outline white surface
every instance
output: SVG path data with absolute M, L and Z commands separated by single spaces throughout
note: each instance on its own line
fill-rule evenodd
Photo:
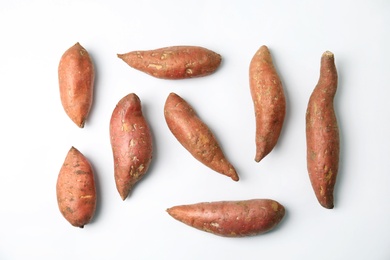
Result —
M 361 1 L 145 1 L 69 1 L 19 0 L 0 3 L 0 110 L 2 123 L 0 140 L 2 160 L 0 172 L 0 259 L 295 259 L 390 259 L 390 172 L 389 112 L 390 2 L 385 0 Z M 341 160 L 333 210 L 326 210 L 319 205 L 310 184 L 306 169 L 305 112 L 308 99 L 318 79 L 320 55 L 326 50 L 334 52 L 339 75 L 339 87 L 336 99 L 336 106 L 341 132 Z M 164 210 L 170 206 L 206 201 L 247 199 L 252 198 L 273 198 L 286 206 L 287 214 L 279 227 L 270 233 L 254 237 L 233 239 L 220 237 L 193 229 L 171 218 Z M 155 149 L 152 167 L 127 200 L 122 202 L 114 186 L 112 157 L 108 130 L 111 113 L 119 99 L 133 91 L 141 98 L 145 115 L 153 131 Z M 260 163 L 254 163 L 254 117 L 248 82 L 248 65 L 254 53 L 263 43 L 269 47 L 283 82 L 288 104 L 285 124 L 277 147 Z M 169 92 L 176 92 L 189 102 L 217 136 L 227 156 L 235 166 L 242 179 L 237 183 L 205 167 L 189 155 L 168 130 L 163 115 L 163 105 Z M 185 44 L 203 46 L 223 55 L 223 63 L 215 74 L 202 78 L 176 81 L 160 80 L 134 70 L 116 57 L 117 53 Z M 59 169 L 71 145 L 77 147 L 93 164 L 97 180 L 98 194 L 98 208 L 93 222 L 82 229 L 72 227 L 61 215 L 57 207 L 55 185 Z M 78 129 L 66 115 L 60 103 L 57 78 L 58 62 L 63 52 L 78 41 L 88 50 L 96 66 L 96 89 L 92 111 L 84 129 Z

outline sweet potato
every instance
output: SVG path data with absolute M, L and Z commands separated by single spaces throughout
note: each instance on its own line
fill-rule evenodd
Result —
M 285 208 L 276 201 L 268 199 L 251 199 L 253 200 L 235 201 L 204 202 L 195 204 L 175 206 L 166 210 L 173 218 L 197 229 L 221 236 L 230 237 L 236 237 L 251 236 L 261 234 L 271 230 L 281 222 L 285 214 Z
M 158 78 L 167 79 L 181 79 L 205 76 L 214 72 L 219 66 L 221 62 L 221 55 L 202 47 L 194 46 L 173 46 L 154 50 L 140 51 L 134 51 L 123 54 L 118 54 L 119 59 L 120 58 L 133 68 Z
M 256 136 L 255 140 L 256 146 L 256 150 L 255 161 L 258 162 L 260 161 L 271 152 L 276 145 L 280 135 L 284 121 L 286 110 L 286 102 L 283 87 L 281 81 L 273 64 L 272 58 L 268 48 L 262 45 L 253 57 L 250 63 L 249 75 L 250 81 L 250 89 L 254 107 L 256 123 Z
M 142 111 L 141 102 L 139 98 L 136 94 L 132 93 L 120 99 L 113 112 L 110 122 L 110 137 L 114 162 L 114 174 L 116 187 L 122 199 L 125 200 L 136 183 L 144 176 L 148 169 L 152 159 L 152 153 L 153 149 L 151 132 L 147 122 L 143 115 Z
M 306 131 L 307 153 L 307 167 L 312 186 L 319 203 L 324 207 L 330 209 L 334 207 L 334 199 L 333 194 L 338 172 L 339 156 L 339 130 L 333 102 L 336 93 L 338 76 L 334 60 L 334 55 L 329 51 L 325 51 L 321 57 L 320 74 L 319 80 L 310 97 L 308 104 L 306 115 Z
M 91 58 L 87 51 L 78 43 L 68 49 L 61 57 L 58 69 L 60 96 L 63 107 L 66 113 L 75 124 L 81 128 L 83 128 L 91 108 L 93 99 L 94 83 L 95 75 L 94 66 Z
M 235 169 L 225 157 L 219 144 L 214 135 L 208 127 L 196 114 L 193 108 L 181 97 L 174 93 L 170 93 L 166 101 L 164 109 L 164 114 L 168 127 L 176 138 L 194 157 L 205 165 L 217 172 L 232 178 L 234 181 L 238 181 L 239 179 Z
M 97 201 L 94 176 L 93 170 L 90 163 L 84 155 L 72 146 L 67 155 L 59 173 L 56 186 L 57 200 L 59 209 L 63 216 L 71 225 L 82 228 L 91 221 L 94 215 Z

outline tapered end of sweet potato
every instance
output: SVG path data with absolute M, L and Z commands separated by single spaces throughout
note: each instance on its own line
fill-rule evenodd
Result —
M 330 51 L 326 51 L 322 54 L 321 58 L 320 73 L 320 78 L 318 84 L 321 85 L 325 85 L 329 87 L 333 87 L 331 89 L 331 93 L 335 93 L 337 86 L 337 72 L 335 64 L 335 59 L 334 54 Z
M 126 180 L 121 178 L 119 178 L 120 174 L 118 175 L 116 175 L 115 180 L 117 190 L 120 196 L 123 201 L 128 197 L 133 187 L 135 182 L 133 181 Z M 119 172 L 115 173 L 118 174 L 118 173 Z M 121 174 L 123 174 L 122 172 Z
M 122 189 L 124 190 L 118 190 L 119 193 L 122 200 L 125 201 L 128 196 L 130 192 L 130 190 L 126 190 Z
M 255 156 L 255 160 L 256 162 L 260 162 L 265 156 L 264 153 L 258 152 L 257 152 Z
M 258 136 L 256 142 L 256 148 L 255 161 L 258 162 L 259 162 L 264 158 L 271 152 L 273 148 L 276 144 L 277 140 L 272 140 L 272 138 L 268 138 L 268 139 L 262 136 L 262 138 L 258 138 Z M 260 139 L 261 141 L 258 140 Z
M 130 52 L 121 54 L 117 54 L 118 59 L 119 58 L 131 67 L 137 69 L 141 65 L 138 65 L 138 59 L 139 59 L 137 55 L 137 51 L 132 51 Z
M 334 202 L 333 195 L 330 195 L 330 196 L 319 198 L 318 199 L 319 202 L 321 206 L 327 209 L 333 209 L 334 207 Z
M 227 175 L 228 176 L 233 180 L 235 181 L 239 181 L 239 177 L 237 173 L 234 168 L 231 168 Z
M 170 208 L 166 209 L 166 211 L 170 216 L 179 221 L 187 224 L 193 222 L 192 220 L 193 216 L 187 211 L 193 210 L 191 206 L 192 205 L 180 205 L 178 206 L 174 206 Z
M 322 55 L 322 57 L 330 58 L 334 58 L 334 54 L 330 51 L 325 51 Z
M 332 203 L 327 204 L 323 205 L 321 204 L 324 208 L 329 209 L 333 209 L 334 207 L 333 201 Z
M 117 54 L 117 57 L 123 60 L 124 60 L 125 54 Z
M 84 128 L 85 123 L 85 119 L 82 119 L 82 120 L 78 122 L 74 121 L 79 128 Z
M 175 211 L 175 207 L 170 207 L 172 208 L 167 208 L 166 211 L 168 214 L 176 219 L 175 215 L 176 217 Z

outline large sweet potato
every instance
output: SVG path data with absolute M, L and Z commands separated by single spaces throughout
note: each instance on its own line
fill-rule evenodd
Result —
M 214 135 L 208 127 L 196 114 L 193 108 L 181 97 L 174 93 L 170 93 L 166 101 L 164 109 L 164 113 L 167 125 L 176 138 L 194 157 L 205 165 L 217 172 L 232 178 L 234 181 L 238 181 L 239 179 L 235 169 L 225 157 L 219 144 Z
M 87 117 L 90 111 L 93 99 L 94 81 L 95 75 L 94 66 L 91 58 L 87 51 L 78 43 L 67 50 L 61 57 L 58 69 L 60 96 L 63 108 L 72 121 L 81 128 L 83 128 Z
M 285 117 L 286 109 L 286 102 L 283 87 L 281 81 L 273 64 L 271 55 L 267 46 L 262 45 L 251 60 L 249 72 L 251 97 L 253 101 L 256 121 L 256 136 L 255 140 L 256 146 L 256 150 L 255 161 L 258 162 L 261 160 L 271 152 L 275 146 L 279 138 Z
M 285 208 L 276 201 L 268 199 L 251 199 L 253 200 L 235 201 L 204 202 L 195 204 L 175 206 L 166 210 L 173 218 L 197 229 L 221 236 L 230 237 L 239 237 L 257 235 L 271 230 L 280 223 L 285 214 Z
M 337 88 L 337 83 L 338 77 L 333 53 L 326 51 L 321 57 L 320 75 L 318 83 L 310 96 L 306 114 L 306 131 L 307 153 L 307 167 L 312 186 L 319 202 L 324 207 L 330 209 L 334 207 L 334 199 L 333 194 L 338 172 L 339 158 L 339 132 L 338 125 L 333 103 Z
M 59 210 L 68 222 L 74 226 L 82 228 L 87 224 L 88 224 L 94 215 L 97 203 L 94 175 L 93 170 L 87 158 L 75 148 L 73 146 L 69 151 L 59 173 L 56 186 L 57 199 Z
M 141 102 L 139 98 L 136 94 L 132 93 L 120 99 L 113 112 L 110 122 L 110 137 L 114 161 L 114 176 L 117 189 L 122 199 L 125 200 L 128 196 L 133 187 L 144 175 L 147 171 L 151 162 L 153 149 L 151 132 L 147 122 L 143 115 L 142 111 Z
M 134 51 L 123 54 L 118 54 L 118 56 L 130 66 L 136 69 L 158 78 L 167 79 L 180 79 L 205 76 L 214 72 L 219 66 L 221 62 L 221 55 L 202 47 L 194 46 L 173 46 L 154 50 L 140 51 Z

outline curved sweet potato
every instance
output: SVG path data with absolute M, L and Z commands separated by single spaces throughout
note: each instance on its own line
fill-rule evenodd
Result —
M 117 190 L 124 201 L 133 187 L 144 175 L 147 171 L 151 162 L 153 149 L 151 132 L 147 122 L 142 113 L 141 101 L 136 94 L 131 93 L 120 100 L 114 110 L 110 122 L 110 137 L 114 161 L 114 173 Z
M 67 221 L 74 226 L 82 228 L 90 222 L 95 212 L 97 199 L 96 194 L 94 175 L 92 168 L 90 164 L 83 154 L 79 152 L 76 148 L 72 147 L 69 151 L 59 173 L 56 186 L 57 200 L 60 211 Z
M 334 199 L 333 194 L 338 172 L 339 156 L 339 132 L 337 120 L 333 105 L 334 97 L 336 93 L 338 76 L 334 61 L 334 56 L 332 52 L 327 51 L 322 55 L 321 62 L 320 75 L 318 83 L 310 96 L 306 114 L 306 131 L 307 153 L 307 167 L 312 186 L 319 202 L 324 207 L 330 209 L 334 207 Z
M 280 79 L 273 64 L 271 55 L 267 47 L 267 46 L 262 45 L 251 60 L 249 73 L 250 83 L 250 89 L 254 107 L 256 122 L 256 152 L 255 161 L 257 162 L 261 161 L 264 157 L 270 153 L 275 146 L 279 138 L 285 117 L 286 109 L 286 102 L 282 84 Z
M 67 50 L 61 57 L 58 69 L 60 96 L 63 108 L 72 121 L 81 128 L 83 128 L 87 117 L 90 111 L 93 99 L 94 82 L 95 74 L 93 63 L 91 58 L 87 51 L 78 43 Z
M 217 172 L 232 178 L 234 181 L 238 181 L 239 179 L 235 169 L 225 157 L 220 146 L 215 137 L 208 127 L 196 114 L 193 108 L 183 99 L 175 93 L 170 93 L 166 101 L 164 109 L 164 114 L 168 127 L 176 138 L 194 157 L 205 165 Z
M 219 66 L 221 62 L 221 55 L 202 47 L 194 46 L 172 46 L 154 50 L 140 51 L 133 51 L 128 53 L 116 55 L 133 68 L 158 78 L 167 79 L 180 79 L 205 76 L 214 72 Z
M 230 237 L 236 237 L 251 236 L 261 234 L 271 230 L 281 222 L 285 214 L 285 209 L 281 204 L 276 201 L 268 199 L 251 199 L 253 200 L 235 201 L 203 202 L 195 204 L 175 206 L 166 210 L 173 218 L 197 229 L 221 236 Z

